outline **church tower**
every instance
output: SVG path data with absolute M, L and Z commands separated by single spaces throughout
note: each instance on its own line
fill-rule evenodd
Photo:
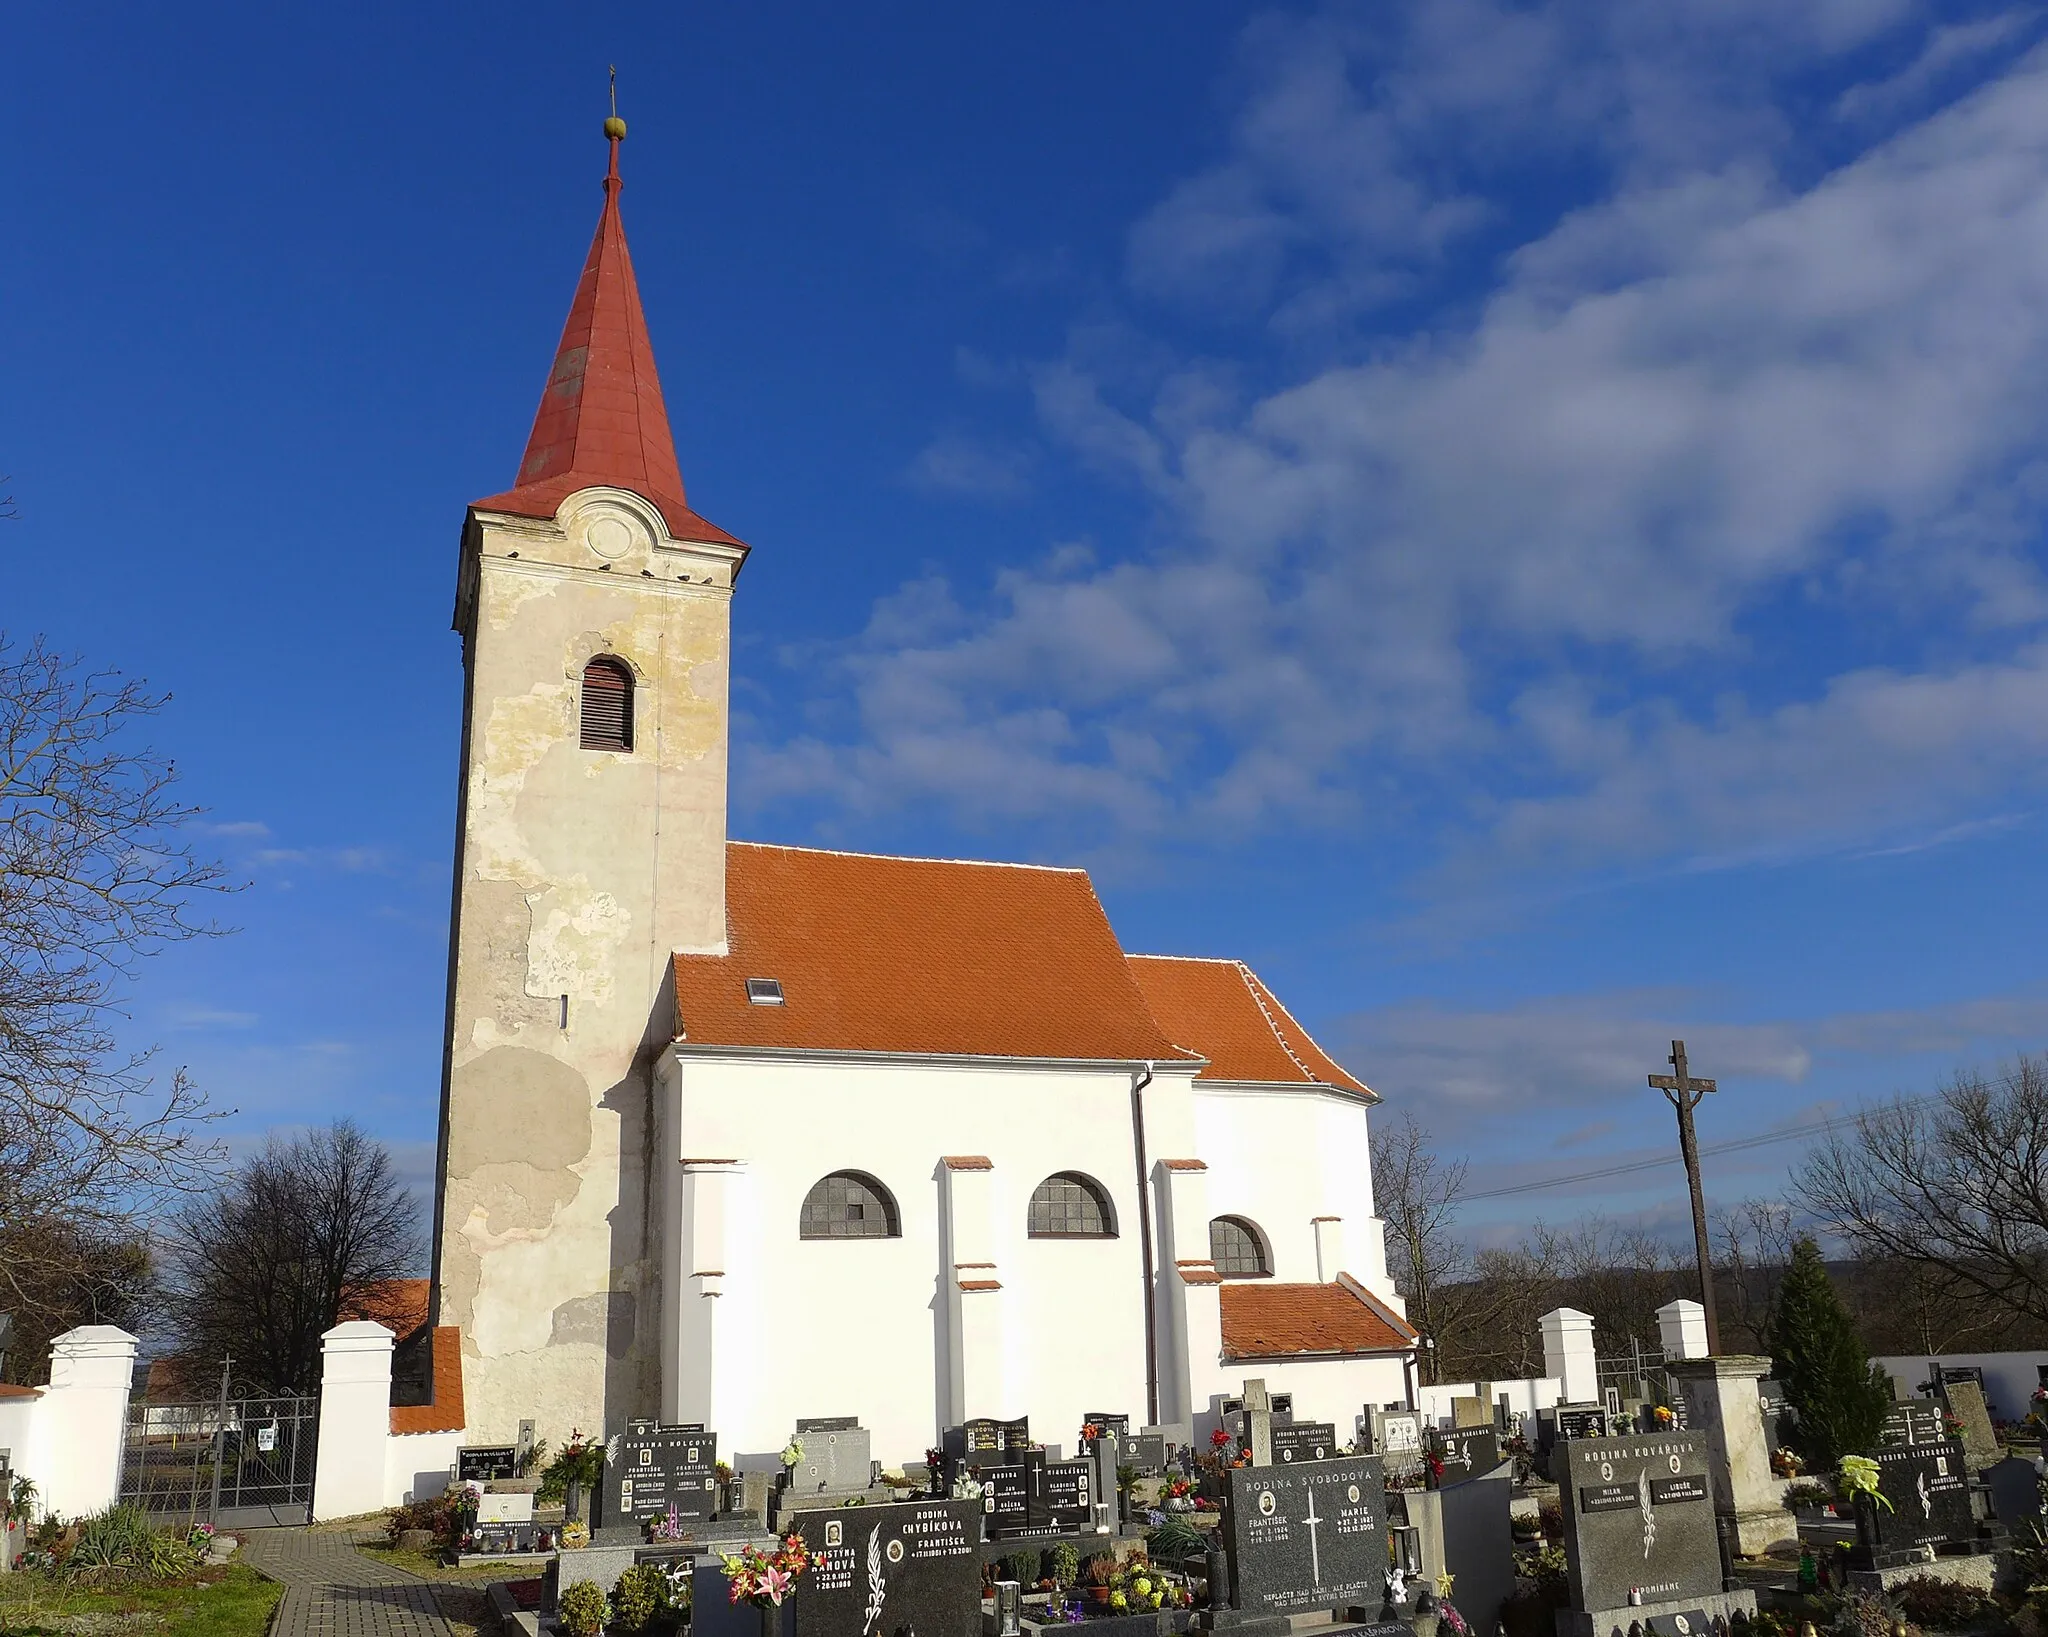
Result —
M 688 507 L 622 225 L 619 158 L 625 123 L 613 117 L 602 212 L 513 488 L 473 503 L 463 528 L 454 627 L 462 635 L 465 689 L 434 1260 L 435 1322 L 461 1328 L 468 1431 L 476 1441 L 510 1440 L 526 1418 L 557 1445 L 574 1424 L 589 1432 L 658 1409 L 659 1252 L 650 1189 L 653 1054 L 673 1033 L 663 999 L 672 954 L 724 952 L 730 593 L 747 548 Z

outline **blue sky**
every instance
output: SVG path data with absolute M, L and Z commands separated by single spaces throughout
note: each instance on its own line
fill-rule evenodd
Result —
M 247 890 L 227 908 L 237 935 L 156 959 L 133 994 L 134 1029 L 211 1088 L 239 1136 L 349 1112 L 429 1166 L 437 1090 L 460 675 L 449 613 L 463 504 L 510 481 L 598 208 L 606 63 L 619 64 L 628 227 L 693 505 L 755 546 L 735 607 L 734 834 L 755 839 L 1087 864 L 1128 948 L 1244 957 L 1397 1109 L 1414 1110 L 1490 1189 L 1663 1152 L 1670 1113 L 1643 1082 L 1678 1033 L 1724 1090 L 1702 1113 L 1706 1140 L 1756 1135 L 2043 1042 L 2043 757 L 2048 744 L 2048 46 L 2040 9 L 1855 0 L 1239 5 L 1108 6 L 49 8 L 16 21 L 0 127 L 8 183 L 0 449 L 21 519 L 0 529 L 0 623 L 141 674 L 175 694 L 158 730 Z M 1475 1236 L 1594 1210 L 1676 1224 L 1683 1198 L 1671 1170 L 1474 1203 Z M 1796 1144 L 1710 1160 L 1715 1199 L 1777 1188 Z

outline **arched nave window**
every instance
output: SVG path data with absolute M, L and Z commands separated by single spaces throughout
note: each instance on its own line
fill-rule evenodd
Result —
M 863 1173 L 846 1171 L 829 1174 L 814 1185 L 803 1202 L 800 1220 L 800 1234 L 803 1239 L 832 1239 L 900 1236 L 900 1222 L 894 1198 L 878 1180 Z
M 1218 1274 L 1228 1278 L 1268 1277 L 1272 1270 L 1264 1239 L 1257 1227 L 1245 1218 L 1221 1216 L 1212 1220 L 1209 1231 L 1211 1259 Z
M 1028 1215 L 1028 1236 L 1036 1238 L 1110 1238 L 1116 1236 L 1115 1217 L 1107 1196 L 1101 1186 L 1083 1174 L 1057 1172 L 1040 1183 L 1031 1198 Z
M 581 747 L 590 750 L 629 752 L 633 749 L 633 674 L 623 662 L 608 655 L 592 657 L 583 670 L 581 697 Z

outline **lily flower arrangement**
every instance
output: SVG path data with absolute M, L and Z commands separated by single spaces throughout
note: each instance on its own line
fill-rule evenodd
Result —
M 734 1604 L 745 1602 L 759 1609 L 779 1608 L 794 1592 L 801 1576 L 817 1562 L 796 1533 L 782 1539 L 773 1553 L 748 1545 L 736 1556 L 720 1554 L 727 1580 L 729 1601 Z

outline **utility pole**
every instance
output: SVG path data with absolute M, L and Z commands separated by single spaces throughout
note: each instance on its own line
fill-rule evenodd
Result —
M 1720 1348 L 1707 1221 L 1705 1211 L 1693 1111 L 1702 1097 L 1717 1090 L 1716 1080 L 1689 1076 L 1685 1043 L 1674 1039 L 1669 1060 L 1674 1072 L 1668 1075 L 1649 1074 L 1648 1086 L 1663 1091 L 1677 1112 L 1682 1157 L 1688 1177 L 1700 1287 L 1709 1354 L 1718 1355 Z

